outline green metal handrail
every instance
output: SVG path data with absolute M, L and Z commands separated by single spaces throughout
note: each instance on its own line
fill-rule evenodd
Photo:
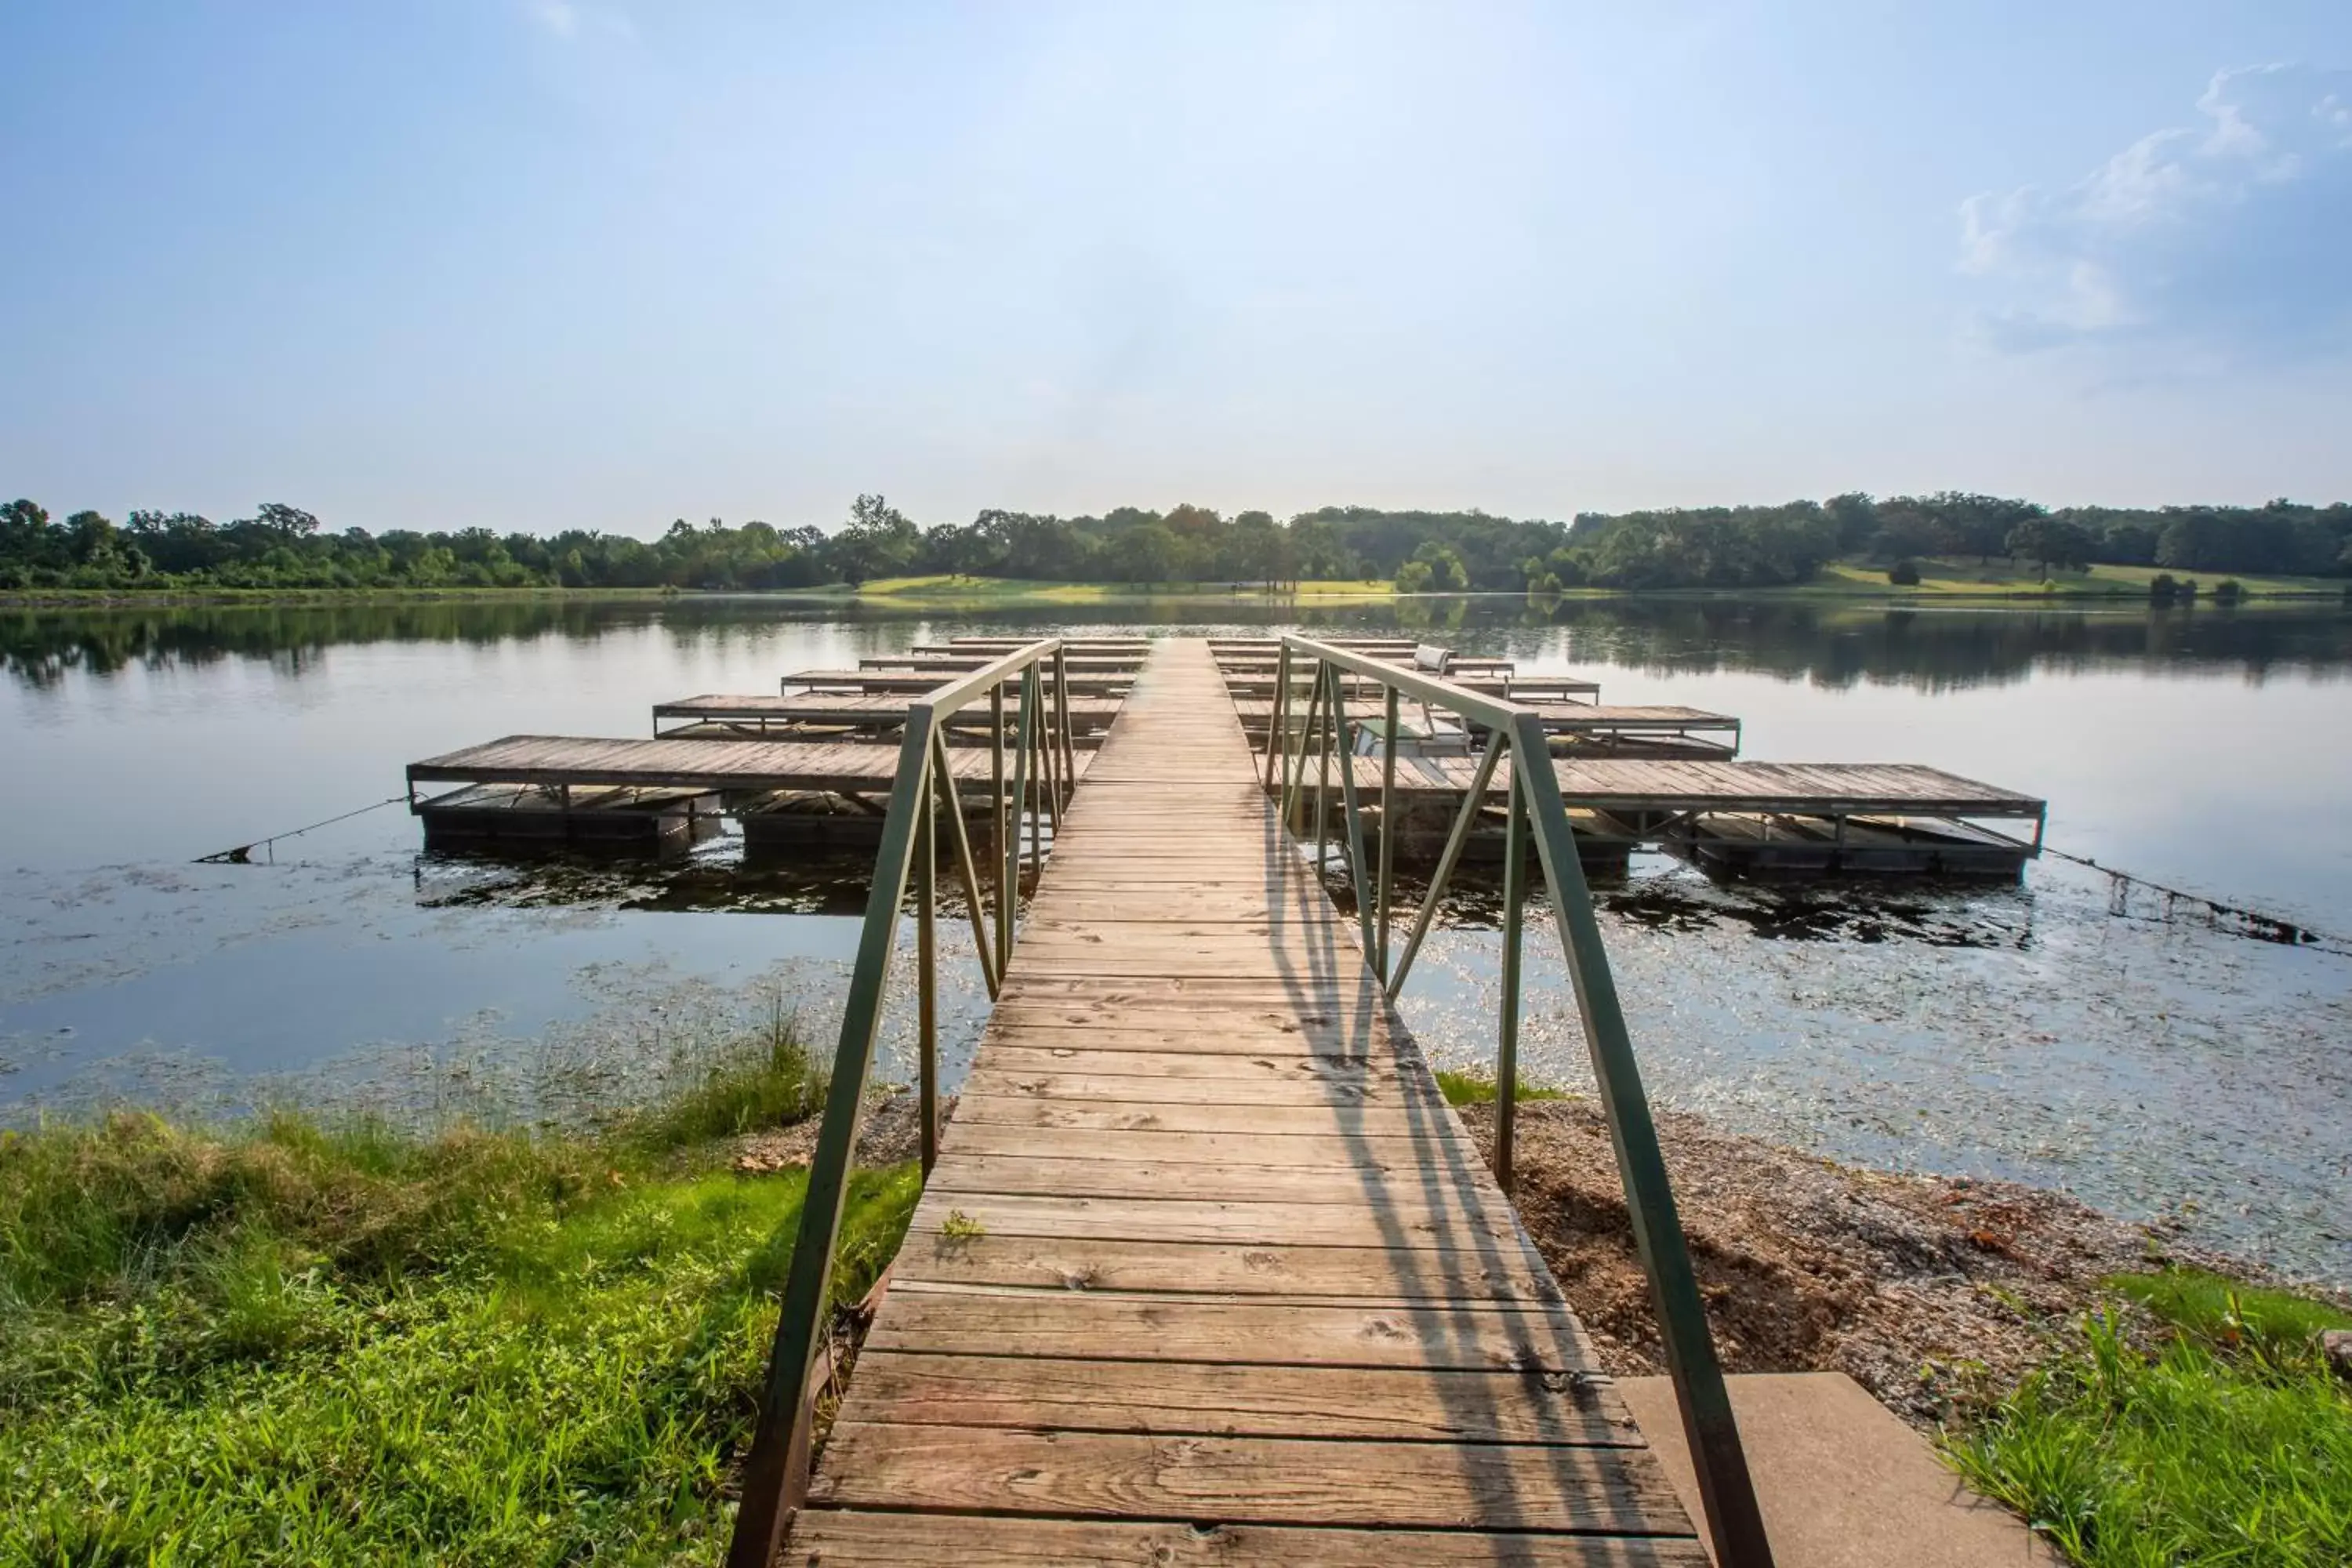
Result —
M 1282 820 L 1297 832 L 1308 789 L 1314 789 L 1314 852 L 1319 872 L 1325 858 L 1331 763 L 1339 762 L 1347 828 L 1344 851 L 1356 895 L 1366 958 L 1391 1000 L 1401 992 L 1502 760 L 1512 762 L 1504 829 L 1504 913 L 1495 1165 L 1503 1190 L 1512 1189 L 1527 839 L 1532 837 L 1563 948 L 1641 1260 L 1646 1272 L 1717 1568 L 1769 1568 L 1771 1554 L 1593 906 L 1538 712 L 1381 659 L 1295 634 L 1281 638 L 1265 764 L 1265 786 L 1278 791 Z M 1402 952 L 1391 964 L 1390 942 L 1399 694 L 1458 713 L 1481 732 L 1483 753 Z M 1345 689 L 1369 680 L 1386 692 L 1378 870 L 1368 877 Z M 1307 707 L 1297 746 L 1291 746 L 1287 717 L 1296 665 L 1307 668 Z
M 996 998 L 1011 957 L 1024 847 L 1032 872 L 1042 867 L 1044 826 L 1056 826 L 1076 770 L 1069 721 L 1066 654 L 1061 638 L 1042 639 L 939 686 L 909 704 L 817 1143 L 814 1153 L 755 1433 L 742 1468 L 742 1494 L 728 1559 L 729 1568 L 767 1568 L 806 1489 L 814 1406 L 813 1370 L 825 1341 L 835 1247 L 909 873 L 916 891 L 921 1165 L 927 1176 L 937 1156 L 936 900 L 937 819 L 943 802 L 987 993 Z M 944 733 L 945 720 L 984 698 L 991 702 L 993 930 L 987 918 Z M 1019 714 L 1010 798 L 1006 795 L 1005 685 L 1019 683 Z

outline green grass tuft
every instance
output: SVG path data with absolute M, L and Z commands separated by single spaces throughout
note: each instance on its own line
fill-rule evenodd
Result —
M 1496 1079 L 1468 1072 L 1439 1070 L 1434 1075 L 1447 1102 L 1456 1107 L 1494 1103 L 1498 1098 L 1498 1085 Z M 1570 1100 L 1575 1097 L 1563 1089 L 1530 1084 L 1522 1078 L 1517 1083 L 1516 1098 L 1519 1102 Z
M 2135 1568 L 2170 1563 L 2243 1563 L 2312 1568 L 2352 1563 L 2352 1394 L 2326 1366 L 2312 1336 L 2352 1319 L 2322 1302 L 2186 1270 L 2111 1280 L 2116 1291 L 2141 1302 L 2175 1331 L 2159 1354 L 2140 1352 L 2110 1314 L 2090 1315 L 2071 1342 L 1974 1428 L 1948 1439 L 1948 1457 L 1977 1489 L 2016 1510 L 2083 1568 Z
M 825 1076 L 811 1063 L 797 1036 L 796 1021 L 779 1007 L 762 1032 L 707 1055 L 692 1081 L 675 1089 L 661 1103 L 615 1122 L 614 1131 L 636 1147 L 651 1151 L 668 1150 L 761 1129 L 792 1124 L 821 1110 L 826 1086 Z
M 2281 1365 L 2312 1354 L 2317 1335 L 2327 1329 L 2352 1328 L 2352 1314 L 2335 1305 L 2291 1291 L 2247 1284 L 2223 1276 L 2190 1268 L 2174 1268 L 2156 1273 L 2118 1276 L 2105 1281 L 2110 1289 L 2135 1300 L 2168 1324 L 2221 1349 L 2247 1351 Z
M 725 1522 L 719 1486 L 748 1432 L 805 1185 L 803 1174 L 740 1176 L 711 1138 L 802 1114 L 816 1102 L 817 1079 L 782 1030 L 730 1049 L 672 1100 L 598 1133 L 541 1136 L 466 1129 L 421 1139 L 374 1123 L 331 1127 L 288 1114 L 212 1133 L 139 1114 L 0 1136 L 0 1474 L 11 1478 L 0 1568 L 39 1563 L 667 1562 L 682 1552 L 706 1557 Z M 858 1174 L 848 1202 L 835 1279 L 839 1300 L 863 1294 L 896 1249 L 920 1187 L 912 1164 Z

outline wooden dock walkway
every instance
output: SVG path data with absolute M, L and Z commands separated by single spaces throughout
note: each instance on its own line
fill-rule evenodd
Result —
M 1654 1457 L 1594 1363 L 1584 1334 L 1362 961 L 1353 933 L 1278 826 L 1206 643 L 1160 644 L 1067 813 L 961 1097 L 782 1558 L 797 1565 L 1076 1563 L 1328 1565 L 1579 1563 L 1696 1567 L 1707 1561 Z

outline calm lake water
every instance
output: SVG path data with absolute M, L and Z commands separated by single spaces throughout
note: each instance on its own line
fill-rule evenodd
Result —
M 1719 887 L 1660 857 L 1601 892 L 1613 959 L 1654 1097 L 1740 1129 L 1866 1163 L 2032 1180 L 2134 1217 L 2178 1215 L 2192 1236 L 2316 1277 L 2352 1283 L 2352 615 L 2337 607 L 2230 612 L 1896 610 L 1703 600 L 1573 604 L 1547 616 L 1512 599 L 1311 614 L 1310 625 L 1414 632 L 1600 679 L 1608 701 L 1685 703 L 1742 715 L 1750 758 L 1927 763 L 2051 799 L 2050 844 L 2168 885 L 2259 908 L 2339 940 L 2294 948 L 2214 930 L 2142 889 L 2116 915 L 2105 876 L 2046 859 L 2017 888 Z M 825 1040 L 856 938 L 861 868 L 786 878 L 744 873 L 723 838 L 679 867 L 510 867 L 423 858 L 414 821 L 388 806 L 278 846 L 275 865 L 202 866 L 195 857 L 394 796 L 406 761 L 512 731 L 644 735 L 650 703 L 698 691 L 773 691 L 778 675 L 961 633 L 1136 626 L 1193 634 L 1282 623 L 1260 605 L 1137 606 L 1074 622 L 815 613 L 741 600 L 0 615 L 0 1121 L 124 1097 L 202 1113 L 281 1097 L 426 1114 L 558 1115 L 656 1082 L 683 1048 L 784 1008 Z M 1490 1060 L 1496 939 L 1490 895 L 1461 898 L 1407 994 L 1407 1012 L 1436 1057 L 1470 1065 Z M 1532 934 L 1525 1062 L 1529 1077 L 1575 1087 L 1586 1074 L 1555 945 Z M 950 1068 L 960 1069 L 982 1016 L 975 973 L 950 985 Z M 905 1006 L 886 1048 L 885 1071 L 907 1077 Z

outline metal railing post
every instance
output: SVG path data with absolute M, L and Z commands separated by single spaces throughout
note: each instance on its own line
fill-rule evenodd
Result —
M 1004 966 L 1009 971 L 1013 936 L 1016 921 L 1022 874 L 1021 862 L 1029 831 L 1029 798 L 1031 790 L 1036 706 L 1034 697 L 1034 670 L 1023 673 L 1020 714 L 1014 759 L 1012 800 L 1013 818 L 1005 868 L 1004 896 Z
M 1042 689 L 1038 662 L 1061 646 L 1043 639 L 970 675 L 945 682 L 909 706 L 819 1132 L 809 1172 L 755 1430 L 741 1472 L 741 1500 L 727 1561 L 730 1568 L 769 1568 L 787 1521 L 805 1495 L 814 1408 L 813 1372 L 828 1331 L 835 1253 L 895 948 L 898 924 L 910 876 L 915 880 L 923 1167 L 928 1173 L 937 1155 L 937 810 L 948 811 L 982 969 L 992 998 L 1003 977 L 982 905 L 981 889 L 944 730 L 945 720 L 987 693 L 992 709 L 992 797 L 1004 850 L 997 864 L 1016 883 L 1018 847 L 1003 832 L 1003 684 L 1017 672 L 1025 683 L 1024 749 L 1016 784 L 1026 795 Z M 999 937 L 1009 944 L 1013 890 L 1000 900 Z
M 1296 833 L 1299 830 L 1299 809 L 1306 788 L 1310 739 L 1316 734 L 1319 718 L 1322 692 L 1320 684 L 1310 684 L 1309 700 L 1298 744 L 1286 764 L 1286 785 L 1284 801 L 1284 820 L 1286 830 Z
M 1266 786 L 1271 791 L 1275 786 L 1277 764 L 1286 758 L 1286 738 L 1284 733 L 1286 727 L 1290 664 L 1290 649 L 1286 642 L 1280 646 L 1277 657 L 1277 666 L 1269 725 L 1265 773 Z M 1286 785 L 1286 767 L 1284 775 Z
M 922 1173 L 927 1176 L 936 1163 L 938 1131 L 937 1009 L 936 981 L 936 795 L 931 786 L 932 772 L 927 755 L 920 769 L 926 781 L 919 805 L 913 851 L 917 910 L 919 1154 Z M 951 792 L 947 799 L 951 809 L 954 803 Z
M 1061 837 L 1061 811 L 1077 791 L 1077 767 L 1070 757 L 1070 657 L 1065 648 L 1054 648 L 1054 722 L 1046 731 L 1046 743 L 1054 752 L 1054 786 L 1062 795 L 1054 809 L 1054 837 Z
M 1338 717 L 1337 752 L 1341 781 L 1342 812 L 1346 824 L 1349 868 L 1357 910 L 1360 938 L 1364 952 L 1369 956 L 1373 950 L 1372 900 L 1369 895 L 1366 858 L 1359 795 L 1355 781 L 1352 749 L 1349 742 L 1345 702 L 1339 696 L 1340 681 L 1338 667 L 1329 667 L 1333 696 L 1331 705 Z
M 1390 974 L 1392 872 L 1396 837 L 1399 830 L 1393 803 L 1398 745 L 1397 730 L 1400 719 L 1400 693 L 1396 688 L 1383 682 L 1385 734 L 1381 797 L 1381 816 L 1377 891 L 1378 922 L 1376 975 L 1385 985 Z
M 1061 650 L 1056 649 L 1058 694 L 1057 704 L 1059 747 L 1062 758 L 1062 775 L 1064 785 L 1074 801 L 1076 780 L 1071 712 L 1072 693 L 1066 670 L 1063 666 Z
M 1555 772 L 1545 765 L 1515 769 L 1515 786 L 1526 789 L 1537 848 L 1566 957 L 1600 1095 L 1614 1148 L 1636 1247 L 1651 1285 L 1668 1369 L 1674 1385 L 1717 1563 L 1723 1568 L 1770 1568 L 1771 1553 L 1630 1038 Z M 1549 758 L 1538 715 L 1522 710 L 1512 721 L 1515 742 L 1523 752 Z
M 1503 943 L 1500 981 L 1496 1112 L 1494 1168 L 1497 1183 L 1507 1194 L 1513 1193 L 1524 900 L 1526 813 L 1523 791 L 1517 776 L 1526 771 L 1519 757 L 1514 756 L 1514 775 L 1507 799 L 1503 878 Z M 1498 734 L 1496 745 L 1506 743 Z
M 1502 750 L 1492 731 L 1469 791 L 1442 852 L 1437 866 L 1402 952 L 1385 984 L 1391 1001 L 1399 994 L 1427 932 L 1471 830 L 1479 815 Z
M 1324 724 L 1317 730 L 1318 790 L 1315 805 L 1315 864 L 1319 879 L 1324 869 L 1327 841 L 1327 807 L 1331 787 L 1331 757 L 1328 736 L 1335 716 L 1332 697 L 1339 690 L 1339 683 L 1332 678 L 1332 667 L 1327 662 L 1318 662 L 1317 668 L 1318 686 L 1323 697 Z
M 953 841 L 960 880 L 963 888 L 985 986 L 992 1002 L 999 994 L 1002 975 L 995 960 L 995 939 L 989 924 L 972 851 L 943 732 L 935 726 L 932 735 L 932 755 L 935 776 L 935 792 L 944 796 L 950 818 L 950 835 Z
M 1009 857 L 1005 805 L 1005 706 L 1002 681 L 991 689 L 992 852 L 997 897 L 995 915 L 996 964 L 1000 978 L 1009 965 L 1012 942 L 1011 899 L 1008 895 L 1004 873 Z
M 824 1114 L 810 1167 L 757 1425 L 743 1467 L 742 1497 L 729 1557 L 730 1568 L 766 1568 L 779 1543 L 783 1524 L 804 1489 L 811 1433 L 810 1373 L 825 1334 L 836 1238 L 847 1194 L 853 1151 L 896 945 L 896 931 L 909 866 L 934 714 L 927 703 L 910 709 L 833 1066 Z

